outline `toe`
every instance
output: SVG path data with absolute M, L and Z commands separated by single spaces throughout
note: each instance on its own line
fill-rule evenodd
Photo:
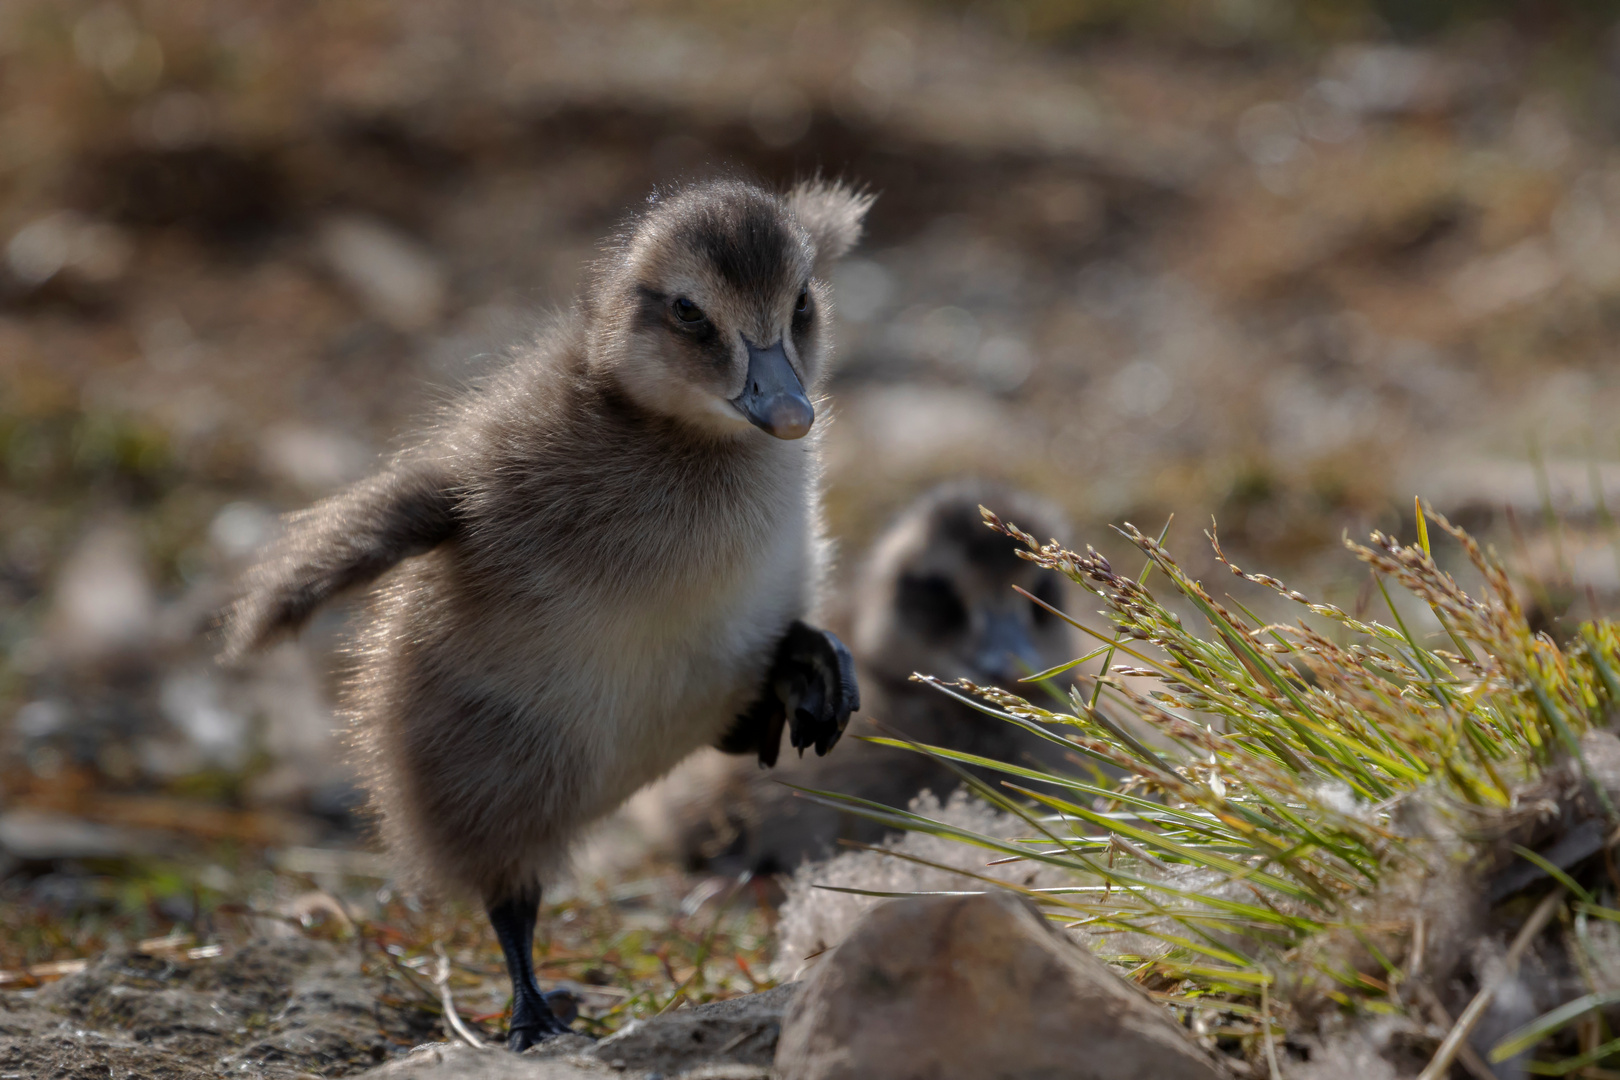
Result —
M 566 1029 L 578 1016 L 579 1008 L 578 998 L 570 991 L 565 989 L 557 989 L 541 995 L 554 1018 Z

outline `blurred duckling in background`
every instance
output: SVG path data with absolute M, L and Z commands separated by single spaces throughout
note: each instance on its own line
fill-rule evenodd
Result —
M 914 672 L 1013 688 L 1019 678 L 1074 659 L 1072 634 L 1062 620 L 1013 590 L 1016 585 L 1062 610 L 1070 583 L 1016 556 L 1016 543 L 984 525 L 980 504 L 1043 540 L 1067 531 L 1061 511 L 1035 496 L 984 483 L 958 482 L 939 487 L 912 504 L 877 542 L 858 580 L 852 602 L 852 642 L 865 708 L 849 729 L 855 735 L 901 734 L 918 742 L 1008 761 L 1064 767 L 1063 748 L 909 679 Z M 673 808 L 679 853 L 689 865 L 726 874 L 791 872 L 802 860 L 827 856 L 840 838 L 872 844 L 891 833 L 884 825 L 799 797 L 786 784 L 841 793 L 901 808 L 926 788 L 942 798 L 960 783 L 954 773 L 925 754 L 846 739 L 838 754 L 824 759 L 792 758 L 769 773 L 745 759 L 711 763 L 721 775 L 671 787 L 663 811 Z M 1001 775 L 971 770 L 994 783 Z

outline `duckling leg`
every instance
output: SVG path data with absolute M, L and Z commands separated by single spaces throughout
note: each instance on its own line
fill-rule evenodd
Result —
M 519 1052 L 549 1037 L 571 1032 L 572 1028 L 554 1013 L 546 996 L 538 990 L 533 969 L 532 952 L 540 895 L 538 888 L 532 893 L 513 896 L 487 903 L 487 913 L 502 948 L 508 973 L 513 985 L 512 1011 L 509 1026 L 508 1049 Z
M 834 634 L 794 620 L 779 645 L 759 697 L 716 742 L 717 747 L 727 753 L 757 753 L 763 767 L 776 764 L 783 727 L 789 728 L 791 745 L 800 751 L 813 746 L 818 756 L 826 754 L 838 740 L 849 722 L 850 714 L 860 708 L 854 664 L 849 651 Z

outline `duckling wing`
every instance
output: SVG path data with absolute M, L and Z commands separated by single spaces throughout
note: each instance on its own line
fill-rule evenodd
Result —
M 454 535 L 461 528 L 457 484 L 441 463 L 400 458 L 387 469 L 288 518 L 285 533 L 242 579 L 238 597 L 222 612 L 223 660 L 234 661 L 302 625 L 322 603 L 344 590 L 370 582 L 405 558 L 427 552 Z

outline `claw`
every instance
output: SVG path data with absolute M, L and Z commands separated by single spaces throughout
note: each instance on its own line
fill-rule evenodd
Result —
M 815 744 L 820 755 L 826 752 L 820 748 L 826 734 L 818 734 L 812 738 L 811 733 L 824 711 L 827 699 L 823 685 L 819 679 L 812 679 L 798 696 L 798 701 L 794 707 L 791 729 L 792 744 L 799 751 L 801 758 L 805 748 Z
M 801 754 L 813 746 L 818 756 L 825 755 L 839 739 L 847 726 L 850 714 L 860 706 L 852 656 L 833 633 L 794 622 L 779 649 L 775 683 L 778 695 L 790 718 L 790 742 Z
M 784 726 L 788 728 L 789 742 L 802 756 L 805 749 L 813 747 L 818 755 L 825 755 L 838 741 L 860 703 L 853 658 L 834 634 L 794 621 L 781 639 L 760 695 L 714 745 L 728 753 L 757 752 L 761 767 L 773 767 L 777 760 Z
M 512 1020 L 509 1024 L 508 1049 L 519 1052 L 558 1035 L 574 1033 L 570 1025 L 571 1017 L 565 1018 L 558 1010 L 572 1005 L 573 1016 L 577 1016 L 577 1006 L 573 1001 L 573 996 L 565 990 L 539 995 L 539 1005 L 532 1007 L 515 1007 Z M 567 1005 L 554 999 L 560 996 L 567 999 Z

